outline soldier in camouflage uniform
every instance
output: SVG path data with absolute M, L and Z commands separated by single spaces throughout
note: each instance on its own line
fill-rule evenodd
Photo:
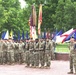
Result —
M 3 42 L 4 41 L 0 40 L 0 64 L 3 64 L 3 52 L 2 48 Z
M 51 45 L 48 38 L 47 40 L 46 38 L 46 42 L 45 53 L 45 58 L 46 68 L 50 68 L 51 60 Z
M 26 61 L 25 59 L 26 65 L 26 67 L 29 67 L 30 65 L 30 56 L 29 45 L 29 40 L 26 40 L 25 49 L 25 57 Z
M 76 43 L 75 41 L 74 46 L 73 57 L 73 61 L 75 73 L 73 74 L 76 75 Z
M 29 45 L 30 57 L 30 66 L 33 67 L 34 67 L 34 43 L 33 39 L 30 39 Z
M 8 59 L 10 64 L 13 64 L 15 60 L 14 59 L 14 47 L 15 49 L 14 43 L 12 39 L 9 39 L 8 50 Z
M 71 37 L 69 47 L 70 53 L 69 57 L 70 55 L 69 59 L 70 57 L 70 72 L 67 73 L 69 74 L 73 74 L 73 64 L 74 66 L 73 62 L 73 58 L 75 54 L 73 53 L 75 53 L 74 50 L 74 43 L 75 45 L 74 39 L 75 38 Z
M 6 64 L 7 62 L 7 51 L 8 49 L 7 40 L 4 40 L 2 45 L 3 55 L 3 64 Z
M 43 68 L 45 64 L 45 48 L 44 50 L 45 42 L 42 40 L 44 39 L 39 39 L 39 60 L 40 66 L 39 67 Z
M 23 63 L 24 61 L 24 44 L 20 39 L 19 48 L 19 63 Z
M 17 41 L 13 44 L 15 45 L 14 51 L 14 55 L 15 61 L 17 63 L 19 63 L 19 43 Z
M 51 48 L 51 59 L 54 60 L 55 58 L 55 54 L 54 53 L 56 44 L 55 43 L 55 42 L 50 39 L 49 42 L 50 40 Z
M 39 40 L 37 38 L 34 42 L 34 51 L 35 49 L 34 54 L 34 67 L 39 67 Z

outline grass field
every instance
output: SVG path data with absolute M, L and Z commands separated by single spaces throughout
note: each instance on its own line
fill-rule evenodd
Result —
M 60 52 L 69 53 L 68 44 L 69 43 L 64 43 L 60 44 L 57 44 L 56 47 L 55 52 Z

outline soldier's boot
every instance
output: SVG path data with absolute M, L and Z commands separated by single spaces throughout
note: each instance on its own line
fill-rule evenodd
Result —
M 70 71 L 69 73 L 68 71 L 68 74 L 72 74 L 74 73 Z
M 76 75 L 76 65 L 74 65 L 75 72 L 74 75 Z
M 69 74 L 73 74 L 73 68 L 70 68 L 70 72 L 67 73 Z
M 46 69 L 50 69 L 50 62 L 48 62 L 45 67 Z
M 25 68 L 26 67 L 30 67 L 30 64 L 26 64 Z

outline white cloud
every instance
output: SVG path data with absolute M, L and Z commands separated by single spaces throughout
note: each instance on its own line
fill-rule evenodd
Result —
M 26 6 L 26 2 L 23 0 L 19 0 L 19 1 L 21 4 L 21 8 L 24 8 Z

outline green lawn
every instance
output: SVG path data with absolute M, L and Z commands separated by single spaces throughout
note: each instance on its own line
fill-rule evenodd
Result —
M 61 52 L 68 53 L 69 51 L 68 47 L 68 43 L 63 43 L 61 44 L 57 44 L 56 47 L 55 52 Z

